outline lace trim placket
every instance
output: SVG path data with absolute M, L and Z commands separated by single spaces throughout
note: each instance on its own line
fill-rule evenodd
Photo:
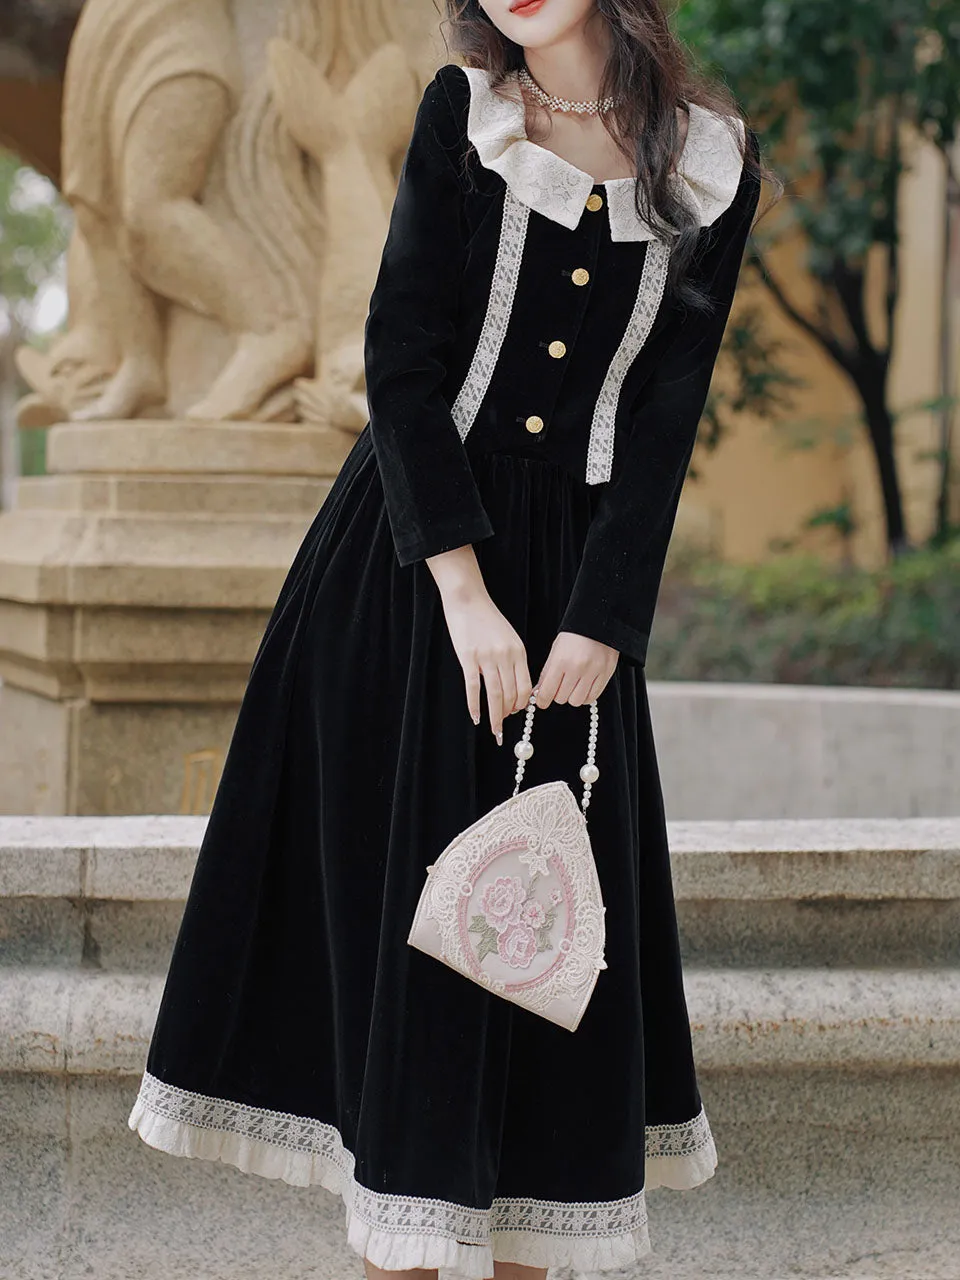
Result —
M 530 208 L 505 187 L 499 241 L 483 325 L 471 363 L 451 409 L 461 440 L 466 438 L 491 382 L 511 314 L 525 245 Z M 587 451 L 586 482 L 592 484 L 609 480 L 612 471 L 616 416 L 621 388 L 627 372 L 649 336 L 663 297 L 671 247 L 658 240 L 648 242 L 636 299 L 624 333 L 607 370 L 592 416 Z
M 525 242 L 530 210 L 507 187 L 505 191 L 499 241 L 481 333 L 468 371 L 451 409 L 461 439 L 465 439 L 473 423 L 491 381 L 512 309 Z
M 610 362 L 593 412 L 587 448 L 586 483 L 593 484 L 607 481 L 611 477 L 614 452 L 616 414 L 623 382 L 630 367 L 648 338 L 663 298 L 671 247 L 658 240 L 648 241 L 635 303 L 620 343 Z
M 649 1250 L 645 1190 L 655 1186 L 694 1187 L 713 1175 L 717 1155 L 705 1112 L 681 1124 L 649 1126 L 646 1131 L 646 1187 L 631 1196 L 608 1202 L 562 1202 L 520 1198 L 496 1198 L 488 1210 L 447 1201 L 377 1192 L 355 1181 L 355 1159 L 335 1127 L 311 1118 L 282 1113 L 179 1089 L 145 1072 L 128 1123 L 149 1145 L 175 1155 L 223 1161 L 249 1172 L 303 1186 L 320 1185 L 341 1196 L 346 1207 L 348 1244 L 382 1269 L 443 1268 L 475 1280 L 491 1274 L 493 1259 L 538 1266 L 568 1266 L 587 1271 L 625 1267 Z

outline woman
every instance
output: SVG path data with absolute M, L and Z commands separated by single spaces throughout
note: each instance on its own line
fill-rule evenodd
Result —
M 368 1272 L 540 1278 L 548 1266 L 594 1271 L 628 1266 L 649 1248 L 644 1191 L 655 1184 L 689 1189 L 712 1175 L 717 1156 L 696 1083 L 682 983 L 665 826 L 644 674 L 650 625 L 670 531 L 761 187 L 755 137 L 721 97 L 691 80 L 656 0 L 449 0 L 448 20 L 467 65 L 444 64 L 422 94 L 364 331 L 369 418 L 304 541 L 261 641 L 203 843 L 131 1126 L 155 1147 L 341 1193 L 350 1241 Z M 405 942 L 428 865 L 456 833 L 509 795 L 515 764 L 502 725 L 530 696 L 534 672 L 542 709 L 524 785 L 575 776 L 587 738 L 587 703 L 600 711 L 590 829 L 606 909 L 606 969 L 574 1034 L 473 983 Z

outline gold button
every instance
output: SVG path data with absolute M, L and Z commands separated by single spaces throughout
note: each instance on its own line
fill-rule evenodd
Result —
M 557 358 L 564 356 L 566 352 L 566 346 L 564 342 L 560 340 L 554 340 L 549 345 L 548 349 L 551 356 Z
M 574 284 L 579 286 L 584 285 L 588 282 L 590 277 L 587 269 L 583 268 L 577 268 L 572 273 L 571 279 Z
M 538 433 L 543 429 L 544 425 L 543 419 L 537 415 L 531 415 L 526 420 L 525 425 L 527 430 L 532 433 Z
M 603 204 L 603 199 L 601 195 L 597 193 L 591 193 L 586 200 L 586 208 L 591 211 L 595 211 L 601 208 Z

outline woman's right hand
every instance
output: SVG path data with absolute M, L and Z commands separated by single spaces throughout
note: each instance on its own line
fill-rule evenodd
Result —
M 472 544 L 428 558 L 427 562 L 439 588 L 448 631 L 464 675 L 468 709 L 475 724 L 479 724 L 481 676 L 486 689 L 490 728 L 502 746 L 502 722 L 507 715 L 526 707 L 532 688 L 524 643 L 515 629 L 491 599 L 483 583 Z

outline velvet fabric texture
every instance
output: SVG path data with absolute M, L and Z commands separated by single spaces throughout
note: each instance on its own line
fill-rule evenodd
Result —
M 573 231 L 535 212 L 530 217 L 517 286 L 494 372 L 466 441 L 460 440 L 449 409 L 468 372 L 480 339 L 500 237 L 504 179 L 479 164 L 465 134 L 470 90 L 462 67 L 447 63 L 424 93 L 405 160 L 366 324 L 366 379 L 370 424 L 400 565 L 494 535 L 495 529 L 477 491 L 470 463 L 483 452 L 550 459 L 581 478 L 585 474 L 589 426 L 608 366 L 634 306 L 650 241 L 612 243 L 605 209 L 585 210 Z M 617 647 L 624 662 L 644 663 L 666 552 L 759 195 L 759 179 L 745 167 L 733 203 L 712 225 L 701 229 L 695 276 L 714 301 L 710 314 L 687 311 L 669 297 L 659 306 L 652 332 L 624 376 L 617 402 L 613 474 L 607 483 L 560 626 Z M 545 421 L 539 434 L 528 433 L 524 422 L 534 413 Z M 558 338 L 568 350 L 559 360 L 548 352 Z M 585 286 L 572 280 L 578 267 L 590 272 Z M 749 144 L 757 154 L 757 137 L 750 131 Z
M 500 999 L 405 944 L 428 863 L 461 828 L 511 793 L 522 715 L 507 718 L 500 748 L 484 722 L 474 727 L 435 584 L 426 565 L 396 566 L 385 518 L 380 478 L 367 433 L 345 463 L 292 568 L 257 656 L 204 840 L 147 1067 L 187 1089 L 336 1122 L 358 1161 L 358 1178 L 375 1186 L 472 1203 L 501 1194 L 576 1199 L 616 1198 L 643 1185 L 644 1077 L 650 1123 L 682 1121 L 698 1112 L 669 896 L 669 868 L 642 672 L 621 668 L 600 698 L 596 757 L 600 772 L 587 818 L 608 916 L 607 964 L 580 1027 L 572 1034 Z M 502 534 L 476 547 L 483 578 L 496 604 L 524 638 L 533 669 L 544 662 L 573 582 L 598 495 L 551 462 L 489 454 L 477 462 L 477 485 Z M 576 791 L 589 725 L 587 708 L 556 704 L 537 713 L 537 748 L 525 767 L 524 787 L 563 776 Z M 547 1159 L 541 1143 L 546 1115 L 550 1134 L 562 1139 L 573 1159 Z M 644 1071 L 641 1028 L 650 1019 L 650 1061 Z M 497 1180 L 502 1143 L 511 1154 Z
M 470 363 L 486 303 L 504 191 L 499 176 L 476 172 L 481 188 L 468 197 L 456 157 L 466 106 L 461 69 L 448 64 L 426 89 L 408 152 L 365 330 L 370 416 L 298 550 L 254 659 L 173 954 L 132 1124 L 152 1145 L 342 1192 L 350 1244 L 380 1267 L 435 1267 L 469 1277 L 491 1276 L 493 1259 L 589 1271 L 628 1266 L 647 1248 L 645 1190 L 653 1185 L 692 1187 L 712 1173 L 716 1156 L 698 1091 L 683 987 L 663 806 L 642 661 L 666 539 L 736 273 L 753 198 L 748 186 L 705 238 L 704 268 L 723 293 L 711 321 L 665 316 L 626 382 L 616 481 L 592 486 L 582 478 L 588 409 L 633 302 L 646 245 L 610 243 L 594 212 L 572 231 L 531 212 L 525 263 L 493 383 L 465 442 L 450 418 L 449 398 Z M 475 727 L 427 556 L 472 541 L 487 590 L 523 639 L 535 678 L 560 628 L 624 643 L 624 656 L 600 697 L 596 781 L 587 818 L 606 910 L 606 968 L 574 1034 L 503 1000 L 405 943 L 427 868 L 453 836 L 511 793 L 522 715 L 507 718 L 499 748 L 484 715 Z M 540 712 L 523 786 L 564 777 L 576 792 L 587 739 L 588 709 L 558 703 Z M 561 335 L 569 358 L 555 361 L 542 347 Z M 594 286 L 573 286 L 569 273 L 585 264 Z M 534 412 L 548 424 L 536 438 L 522 424 Z

